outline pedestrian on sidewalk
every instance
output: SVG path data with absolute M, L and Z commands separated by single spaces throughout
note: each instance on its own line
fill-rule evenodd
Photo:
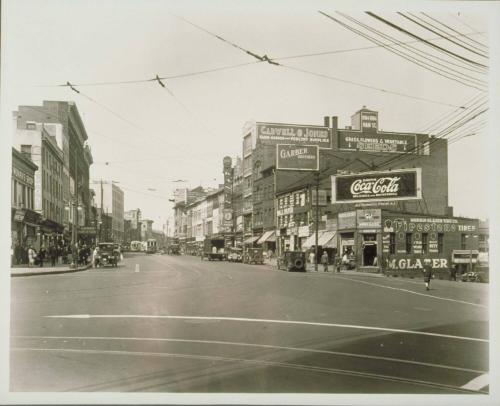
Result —
M 315 260 L 315 254 L 314 250 L 311 249 L 310 253 L 309 254 L 309 261 L 312 267 L 314 268 Z
M 432 271 L 431 260 L 429 259 L 425 259 L 424 262 L 424 280 L 427 292 L 429 289 L 430 291 L 430 281 L 432 278 Z
M 56 248 L 53 243 L 49 247 L 48 252 L 51 262 L 51 266 L 54 267 L 56 266 L 57 254 Z
M 337 253 L 335 256 L 334 264 L 336 272 L 339 273 L 341 272 L 341 263 L 342 261 L 340 255 Z
M 324 250 L 322 255 L 321 258 L 321 263 L 323 264 L 323 268 L 324 272 L 328 272 L 328 260 L 329 262 L 328 254 L 326 250 Z
M 458 264 L 454 264 L 450 269 L 450 280 L 452 280 L 456 282 L 457 278 L 456 277 L 458 269 Z
M 35 265 L 36 252 L 30 244 L 28 251 L 28 267 L 31 267 Z
M 40 268 L 41 267 L 43 267 L 43 263 L 46 255 L 46 250 L 44 246 L 45 245 L 42 245 L 38 254 L 38 259 Z

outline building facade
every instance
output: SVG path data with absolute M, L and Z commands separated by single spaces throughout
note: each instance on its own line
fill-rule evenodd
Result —
M 110 237 L 112 242 L 123 243 L 124 241 L 124 192 L 112 181 L 95 181 L 95 203 L 99 213 L 110 216 L 112 220 L 111 223 Z
M 86 236 L 78 234 L 78 227 L 90 227 L 90 213 L 89 168 L 93 161 L 86 131 L 75 102 L 62 101 L 43 101 L 42 106 L 19 106 L 18 111 L 13 113 L 15 132 L 25 135 L 22 130 L 37 130 L 38 126 L 43 127 L 48 134 L 55 137 L 57 146 L 62 150 L 62 198 L 62 207 L 64 207 L 64 213 L 62 217 L 63 229 L 66 238 L 71 238 L 76 241 Z M 51 209 L 56 212 L 61 206 Z M 15 140 L 14 145 L 21 144 Z M 48 205 L 50 211 L 50 204 L 49 200 Z
M 12 264 L 24 264 L 28 262 L 27 253 L 27 249 L 31 246 L 37 249 L 40 245 L 40 241 L 38 231 L 41 218 L 40 214 L 34 210 L 35 178 L 35 174 L 38 168 L 29 158 L 12 147 L 12 165 L 11 188 L 11 246 L 12 254 L 11 256 Z

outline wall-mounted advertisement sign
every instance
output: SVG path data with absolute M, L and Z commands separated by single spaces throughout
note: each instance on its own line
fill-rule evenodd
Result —
M 348 203 L 380 201 L 403 200 L 421 199 L 421 168 L 415 168 L 413 169 L 404 169 L 391 171 L 369 172 L 345 175 L 332 175 L 332 203 Z
M 400 153 L 416 153 L 417 139 L 416 134 L 381 133 L 370 133 L 340 132 L 338 136 L 339 148 L 341 150 L 352 151 L 375 152 Z
M 420 232 L 427 233 L 468 232 L 476 232 L 478 227 L 477 220 L 466 220 L 454 218 L 449 218 L 415 217 L 415 218 L 410 217 L 406 218 L 384 219 L 384 232 L 407 233 Z
M 319 169 L 319 151 L 318 146 L 314 145 L 279 144 L 276 145 L 277 169 L 281 170 L 316 171 Z
M 358 228 L 381 228 L 381 209 L 361 209 L 357 211 L 357 224 Z
M 338 228 L 339 230 L 344 229 L 349 229 L 356 228 L 356 211 L 352 211 L 348 212 L 338 213 Z
M 257 136 L 261 143 L 272 144 L 285 143 L 297 145 L 315 145 L 322 149 L 331 149 L 331 135 L 329 127 L 317 126 L 309 126 L 285 124 L 265 123 L 257 123 Z

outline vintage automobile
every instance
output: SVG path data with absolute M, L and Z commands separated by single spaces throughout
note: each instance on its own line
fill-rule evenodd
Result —
M 253 264 L 264 264 L 264 260 L 263 249 L 261 248 L 246 248 L 243 253 L 242 263 Z
M 232 247 L 228 249 L 229 251 L 227 255 L 227 260 L 231 262 L 242 262 L 243 256 L 243 250 L 240 248 L 234 247 Z
M 489 282 L 489 276 L 487 272 L 482 272 L 470 271 L 463 274 L 462 275 L 461 280 L 464 282 L 478 282 L 485 283 Z
M 278 268 L 290 272 L 306 272 L 306 253 L 299 251 L 285 251 L 283 255 L 278 259 Z
M 120 257 L 120 253 L 117 244 L 111 243 L 98 243 L 99 251 L 99 255 L 96 262 L 97 266 L 101 266 L 106 267 L 104 266 L 110 265 L 117 268 Z

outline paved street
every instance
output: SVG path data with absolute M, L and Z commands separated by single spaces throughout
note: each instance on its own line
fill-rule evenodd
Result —
M 288 273 L 263 266 L 203 261 L 196 257 L 135 254 L 127 254 L 118 268 L 94 269 L 76 273 L 12 278 L 11 367 L 11 391 L 251 392 L 358 393 L 473 393 L 488 391 L 488 285 L 432 280 L 430 291 L 426 291 L 422 280 L 325 273 Z

